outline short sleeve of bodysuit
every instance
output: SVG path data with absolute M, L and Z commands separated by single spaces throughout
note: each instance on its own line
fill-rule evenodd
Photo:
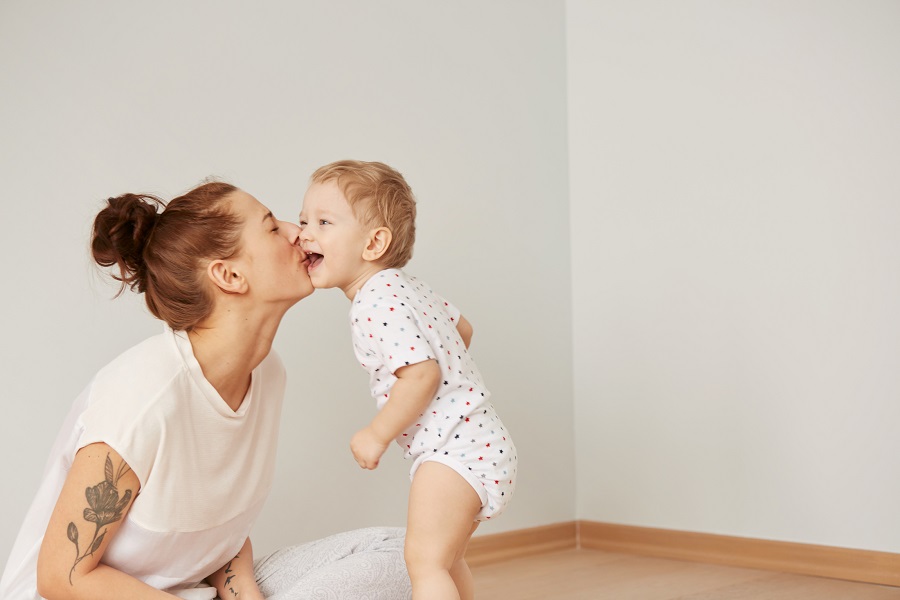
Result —
M 393 374 L 402 367 L 434 359 L 434 353 L 422 328 L 427 325 L 420 323 L 414 312 L 402 302 L 380 301 L 356 308 L 354 319 L 354 327 L 358 354 L 361 349 L 371 358 L 375 358 Z

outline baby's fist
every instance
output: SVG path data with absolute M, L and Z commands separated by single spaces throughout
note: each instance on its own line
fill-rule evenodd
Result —
M 366 427 L 355 434 L 352 438 L 350 443 L 351 451 L 358 464 L 363 468 L 372 470 L 377 468 L 381 457 L 387 449 L 388 444 L 380 440 L 375 434 L 371 427 Z

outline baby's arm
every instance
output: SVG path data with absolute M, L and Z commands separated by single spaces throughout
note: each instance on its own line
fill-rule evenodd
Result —
M 460 313 L 457 325 L 457 329 L 467 350 L 469 348 L 473 332 L 473 328 L 469 321 Z
M 369 425 L 355 434 L 351 441 L 351 451 L 361 467 L 374 470 L 391 441 L 408 428 L 429 404 L 436 393 L 441 380 L 440 368 L 434 359 L 399 368 L 395 373 L 397 380 L 393 385 L 388 400 Z

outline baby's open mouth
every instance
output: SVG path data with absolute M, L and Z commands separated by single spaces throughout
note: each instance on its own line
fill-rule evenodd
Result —
M 312 270 L 316 268 L 323 259 L 325 257 L 321 254 L 312 252 L 308 252 L 307 256 L 309 260 L 309 269 Z

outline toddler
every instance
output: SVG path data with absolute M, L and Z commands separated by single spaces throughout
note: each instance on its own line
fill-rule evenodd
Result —
M 301 245 L 310 258 L 309 275 L 316 288 L 340 288 L 351 302 L 350 321 L 355 355 L 370 376 L 370 386 L 379 410 L 368 426 L 356 433 L 351 440 L 351 453 L 362 468 L 374 469 L 393 439 L 412 461 L 405 556 L 415 599 L 474 598 L 471 575 L 464 559 L 465 547 L 480 521 L 499 516 L 509 501 L 515 487 L 517 459 L 515 446 L 490 403 L 490 395 L 475 364 L 467 350 L 473 329 L 459 311 L 422 281 L 400 270 L 411 257 L 415 236 L 415 197 L 401 174 L 383 163 L 340 160 L 316 170 L 304 198 L 300 217 Z

